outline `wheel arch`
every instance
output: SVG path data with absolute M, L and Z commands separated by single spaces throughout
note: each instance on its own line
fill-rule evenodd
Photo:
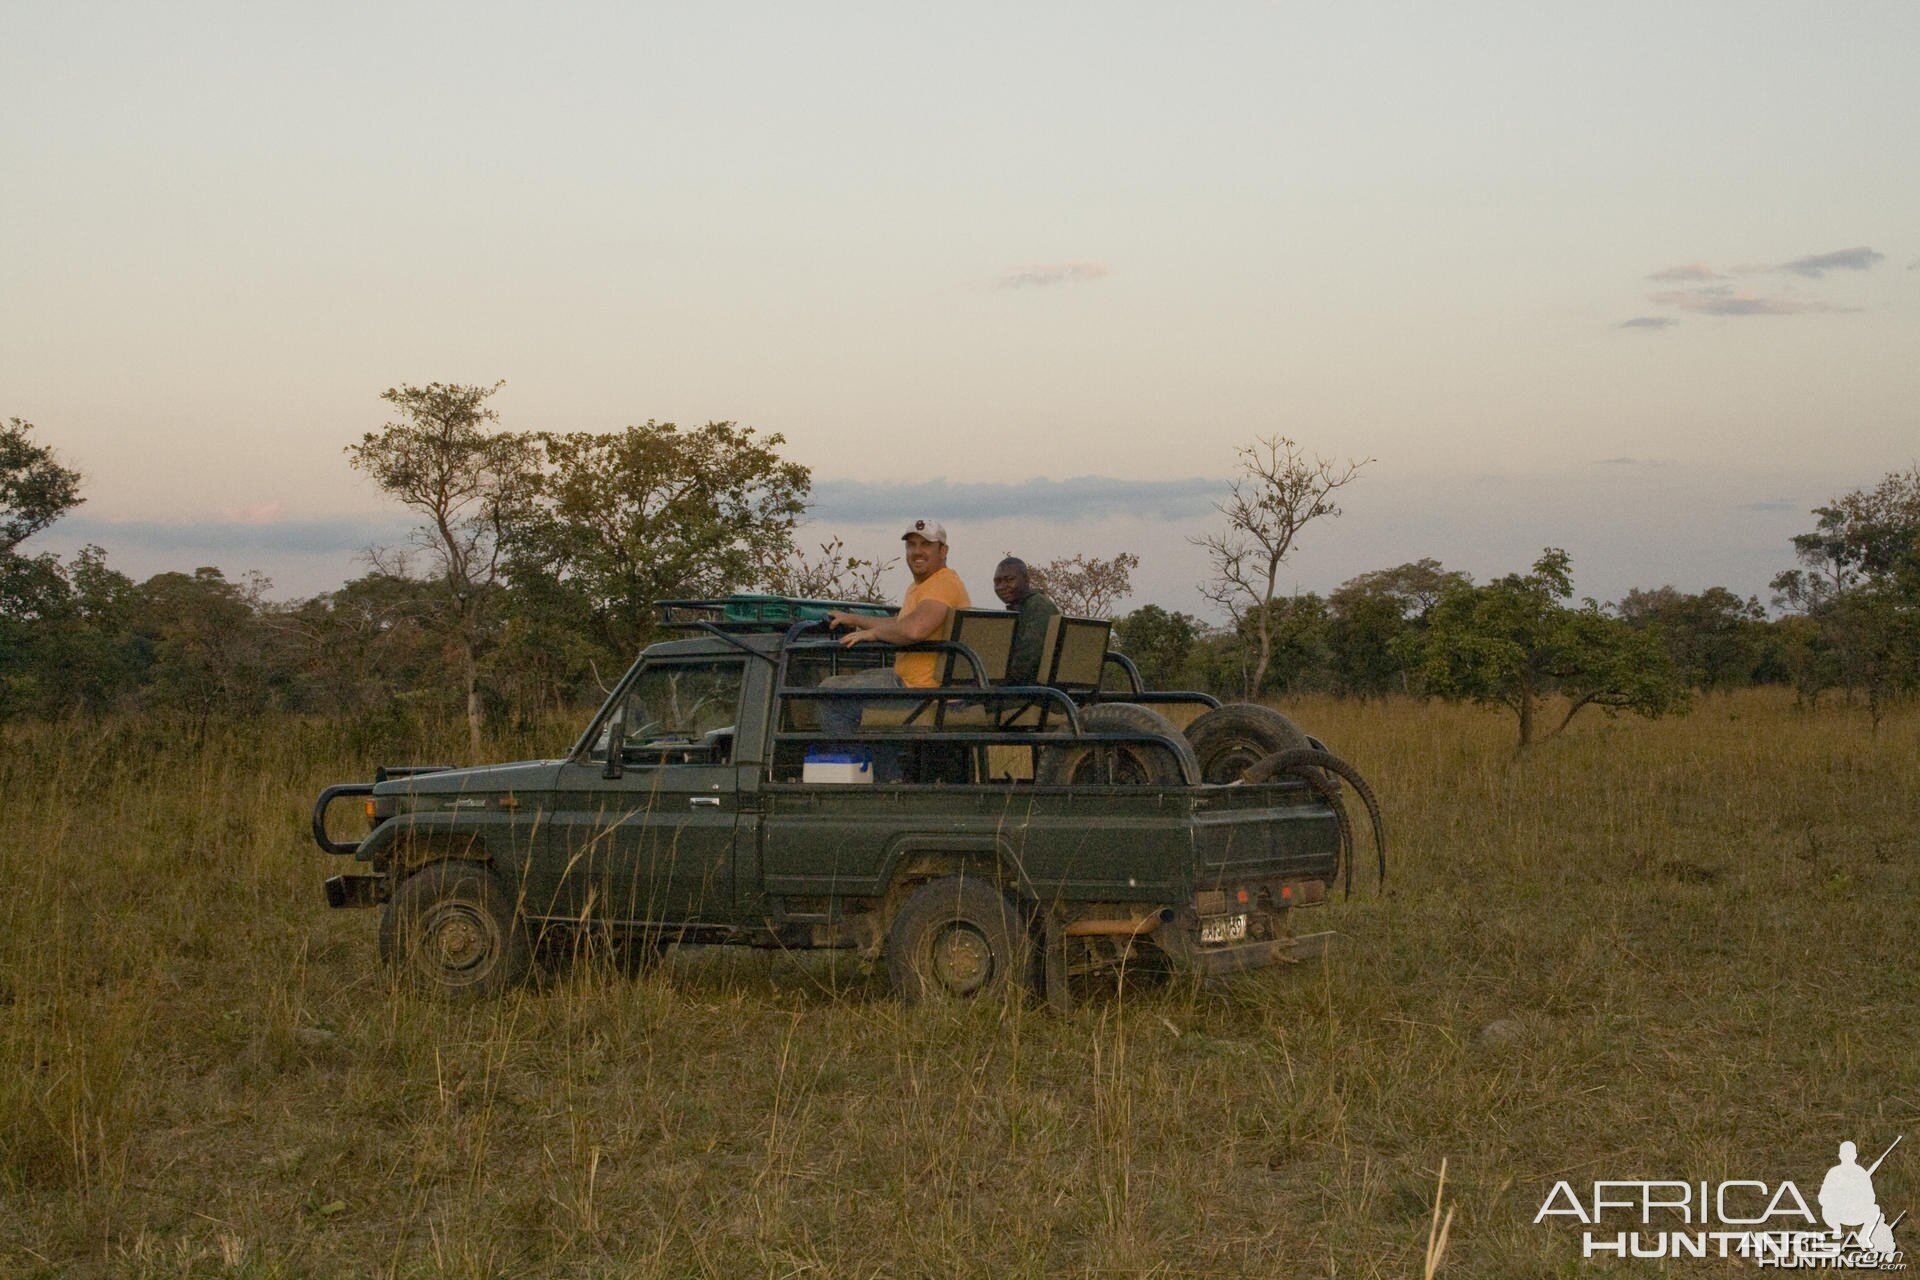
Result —
M 887 904 L 894 905 L 917 884 L 949 875 L 970 873 L 984 875 L 1029 908 L 1038 903 L 1039 895 L 1023 868 L 1010 840 L 1002 832 L 967 834 L 912 833 L 896 836 L 888 845 L 879 877 Z
M 434 815 L 404 815 L 389 820 L 374 832 L 362 846 L 361 855 L 384 867 L 396 882 L 433 863 L 447 861 L 465 861 L 493 869 L 497 861 L 483 833 L 468 827 L 433 821 Z

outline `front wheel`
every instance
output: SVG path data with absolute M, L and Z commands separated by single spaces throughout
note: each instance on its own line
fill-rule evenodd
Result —
M 531 962 L 531 949 L 509 901 L 492 874 L 474 863 L 449 861 L 429 864 L 403 881 L 387 905 L 380 927 L 379 938 L 381 958 L 411 990 L 458 1004 L 495 997 L 526 978 Z
M 1025 982 L 1032 964 L 1031 942 L 1020 910 L 1007 895 L 985 878 L 962 874 L 929 881 L 916 888 L 897 913 L 888 934 L 887 961 L 890 982 L 897 995 L 908 1004 L 934 1000 L 965 1000 L 1012 991 Z

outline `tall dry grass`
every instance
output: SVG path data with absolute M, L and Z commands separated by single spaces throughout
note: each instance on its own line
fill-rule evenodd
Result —
M 396 995 L 375 969 L 372 913 L 328 913 L 304 816 L 317 787 L 405 759 L 459 759 L 457 727 L 384 743 L 372 729 L 283 720 L 183 734 L 151 721 L 0 729 L 0 1274 L 59 1276 L 982 1275 L 1418 1275 L 1429 1262 L 1441 1161 L 1449 1220 L 1441 1275 L 1584 1274 L 1570 1233 L 1530 1221 L 1555 1177 L 1819 1177 L 1842 1136 L 1875 1146 L 1920 1126 L 1915 964 L 1920 718 L 1908 715 L 1869 735 L 1865 714 L 1757 693 L 1706 701 L 1685 720 L 1589 722 L 1522 758 L 1498 715 L 1435 705 L 1307 702 L 1287 708 L 1375 781 L 1397 845 L 1391 882 L 1321 914 L 1352 941 L 1329 962 L 1214 984 L 1138 992 L 1058 1018 L 1025 1005 L 902 1009 L 849 957 L 689 951 L 635 982 L 592 966 L 488 1007 L 451 1011 Z M 1877 1179 L 1883 1205 L 1920 1201 L 1920 1178 L 1894 1161 Z M 556 726 L 544 741 L 498 744 L 497 758 L 557 751 L 569 735 Z

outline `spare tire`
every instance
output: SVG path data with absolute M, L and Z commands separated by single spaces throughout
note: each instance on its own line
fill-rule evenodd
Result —
M 1186 785 L 1190 779 L 1199 777 L 1198 761 L 1178 729 L 1167 718 L 1142 705 L 1118 702 L 1099 704 L 1079 710 L 1079 721 L 1084 732 L 1159 735 L 1171 740 L 1170 744 L 1145 743 L 1069 745 L 1042 750 L 1034 782 L 1044 785 L 1088 785 L 1109 782 L 1142 785 Z
M 1205 712 L 1188 725 L 1185 735 L 1198 761 L 1203 782 L 1227 784 L 1238 780 L 1248 767 L 1278 752 L 1311 747 L 1310 738 L 1285 715 L 1255 703 L 1232 703 Z

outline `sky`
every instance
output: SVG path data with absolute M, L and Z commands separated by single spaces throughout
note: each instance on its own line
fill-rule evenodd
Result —
M 1279 433 L 1330 459 L 1370 459 L 1333 520 L 1303 534 L 1285 586 L 1323 592 L 1356 573 L 1429 556 L 1482 578 L 1526 567 L 1547 545 L 1572 553 L 1578 591 L 1602 599 L 1666 583 L 1764 596 L 1813 506 L 1920 458 L 1920 8 L 1907 3 L 1152 5 L 175 5 L 11 4 L 0 41 L 0 417 L 21 417 L 86 476 L 86 504 L 29 546 L 65 552 L 92 541 L 134 576 L 206 564 L 267 573 L 282 598 L 324 591 L 363 569 L 360 550 L 404 535 L 406 520 L 344 462 L 343 446 L 387 420 L 379 392 L 402 383 L 507 381 L 494 402 L 508 428 L 571 431 L 729 419 L 784 436 L 786 455 L 812 468 L 817 504 L 803 538 L 889 555 L 908 520 L 942 519 L 977 599 L 998 556 L 1140 555 L 1134 600 L 1205 613 L 1197 548 L 1243 444 Z

